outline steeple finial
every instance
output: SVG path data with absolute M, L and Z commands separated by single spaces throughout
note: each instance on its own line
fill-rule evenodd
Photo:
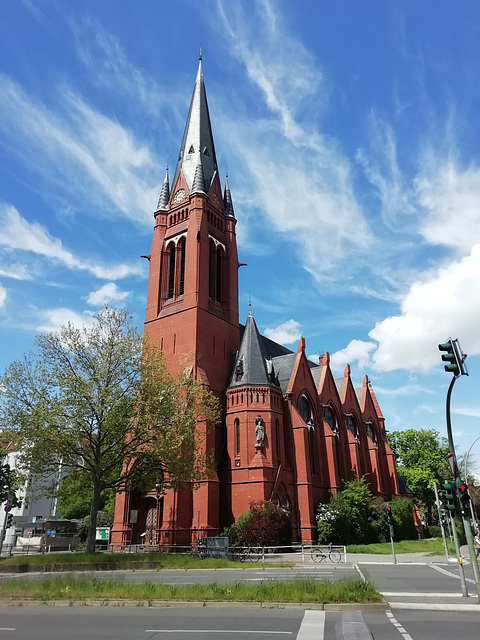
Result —
M 202 59 L 202 48 L 200 45 L 199 54 L 199 60 L 201 63 Z

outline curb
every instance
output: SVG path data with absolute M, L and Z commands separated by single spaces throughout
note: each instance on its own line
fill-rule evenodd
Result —
M 73 600 L 14 600 L 0 599 L 0 607 L 29 607 L 33 606 L 56 607 L 136 607 L 159 608 L 182 608 L 186 607 L 195 608 L 226 608 L 230 607 L 241 608 L 321 610 L 327 611 L 344 610 L 360 610 L 364 611 L 375 610 L 386 610 L 391 607 L 387 602 L 375 603 L 340 603 L 336 604 L 314 603 L 251 602 L 235 601 L 201 601 L 127 600 L 103 600 L 95 599 Z

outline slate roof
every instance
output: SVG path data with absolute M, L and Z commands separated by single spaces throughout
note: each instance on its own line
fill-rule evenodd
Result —
M 266 348 L 263 339 L 259 332 L 250 309 L 241 340 L 240 348 L 234 360 L 234 365 L 230 381 L 229 387 L 248 385 L 278 385 L 272 369 L 272 362 L 271 357 Z
M 172 185 L 175 187 L 178 175 L 181 169 L 190 193 L 201 191 L 207 193 L 213 178 L 217 170 L 217 164 L 212 131 L 204 82 L 201 59 L 200 57 L 198 70 L 178 159 Z
M 157 211 L 164 211 L 168 210 L 168 205 L 170 194 L 169 184 L 169 180 L 168 167 L 166 173 L 159 198 L 157 206 Z

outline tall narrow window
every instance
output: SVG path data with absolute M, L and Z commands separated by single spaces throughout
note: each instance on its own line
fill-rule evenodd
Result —
M 179 245 L 180 256 L 180 260 L 179 269 L 180 270 L 179 277 L 179 295 L 184 295 L 185 267 L 185 240 L 182 239 Z
M 313 425 L 309 425 L 308 429 L 309 445 L 310 449 L 310 453 L 311 473 L 315 475 L 317 471 L 316 450 L 315 429 Z
M 216 272 L 216 249 L 215 245 L 211 240 L 209 247 L 209 296 L 212 300 L 215 298 L 216 284 L 216 278 L 215 280 Z
M 216 258 L 216 293 L 215 297 L 218 302 L 222 302 L 222 274 L 223 252 L 217 247 Z
M 173 298 L 174 294 L 175 274 L 175 245 L 173 243 L 170 245 L 169 254 L 170 257 L 169 262 L 168 286 L 168 290 L 167 297 L 168 299 Z
M 235 455 L 240 455 L 240 426 L 239 419 L 235 419 L 234 423 L 235 441 Z
M 275 431 L 276 447 L 276 451 L 277 459 L 280 459 L 280 440 L 279 423 L 278 419 L 276 420 L 275 421 Z

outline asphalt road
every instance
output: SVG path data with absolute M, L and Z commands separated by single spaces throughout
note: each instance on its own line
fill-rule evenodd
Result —
M 53 607 L 29 606 L 25 607 L 0 607 L 0 639 L 17 640 L 129 640 L 174 638 L 178 640 L 216 640 L 242 638 L 250 640 L 373 640 L 452 640 L 478 640 L 480 616 L 474 611 L 463 613 L 412 610 L 388 611 L 305 611 L 301 609 L 263 609 L 247 607 L 214 607 L 200 608 L 192 606 L 182 608 L 96 607 Z

